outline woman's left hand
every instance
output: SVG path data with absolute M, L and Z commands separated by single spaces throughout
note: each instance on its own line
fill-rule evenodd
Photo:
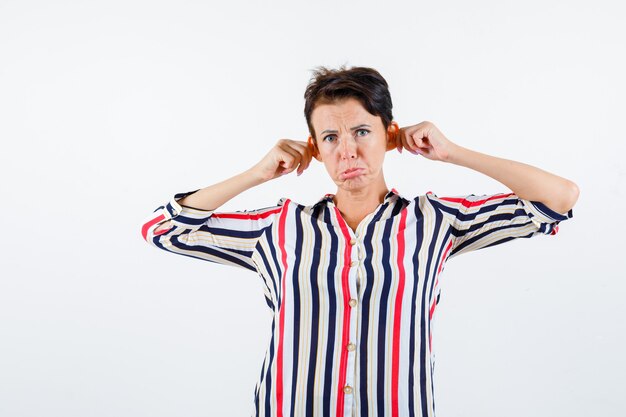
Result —
M 454 151 L 456 145 L 445 137 L 439 129 L 431 122 L 425 121 L 414 125 L 400 128 L 396 140 L 396 147 L 400 153 L 403 148 L 412 153 L 423 156 L 431 160 L 447 162 Z

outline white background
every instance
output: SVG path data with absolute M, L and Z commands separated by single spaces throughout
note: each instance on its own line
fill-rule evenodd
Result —
M 170 254 L 148 246 L 140 237 L 141 222 L 175 193 L 204 187 L 249 168 L 280 138 L 306 139 L 303 93 L 314 66 L 365 65 L 378 69 L 390 84 L 396 120 L 403 126 L 430 119 L 451 141 L 484 153 L 525 162 L 575 181 L 582 190 L 572 219 L 562 223 L 558 235 L 518 240 L 458 257 L 446 266 L 433 343 L 437 353 L 435 397 L 438 416 L 623 416 L 626 412 L 624 392 L 626 318 L 624 259 L 625 151 L 624 12 L 620 1 L 575 1 L 301 2 L 99 1 L 0 1 L 0 161 L 3 231 L 0 241 L 0 416 L 33 416 L 249 416 L 272 320 L 256 273 Z M 387 154 L 386 183 L 408 198 L 431 190 L 438 196 L 504 192 L 506 187 L 477 172 L 407 154 Z M 300 177 L 291 175 L 246 192 L 227 203 L 221 210 L 249 209 L 273 205 L 283 196 L 308 205 L 335 188 L 320 164 L 315 164 Z

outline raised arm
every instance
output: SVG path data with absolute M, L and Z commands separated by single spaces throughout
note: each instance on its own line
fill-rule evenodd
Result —
M 226 180 L 206 187 L 177 201 L 182 206 L 208 211 L 214 211 L 225 203 L 241 193 L 253 187 L 291 172 L 297 168 L 299 174 L 309 166 L 312 157 L 306 142 L 286 139 L 281 139 L 276 144 L 261 161 L 251 168 Z M 155 234 L 170 228 L 171 221 L 167 221 L 155 229 Z
M 250 169 L 224 181 L 198 190 L 175 194 L 168 202 L 160 206 L 142 223 L 141 230 L 142 236 L 147 243 L 165 251 L 213 262 L 256 270 L 254 256 L 258 240 L 273 223 L 282 211 L 281 202 L 276 205 L 253 210 L 247 210 L 231 212 L 216 212 L 217 208 L 238 194 L 254 186 L 296 170 L 301 172 L 308 167 L 311 157 L 306 143 L 284 139 L 279 141 L 262 160 Z
M 447 162 L 473 169 L 486 175 L 504 184 L 520 198 L 532 201 L 541 202 L 557 213 L 567 213 L 575 204 L 579 195 L 579 189 L 574 182 L 530 165 L 515 161 L 492 156 L 465 148 L 454 143 L 447 139 L 432 122 L 423 122 L 418 124 L 400 129 L 397 142 L 399 152 L 403 148 L 432 160 Z
M 179 200 L 178 203 L 182 206 L 207 211 L 213 211 L 231 199 L 243 192 L 263 182 L 251 171 L 248 170 L 221 182 L 204 188 Z M 160 225 L 155 230 L 156 235 L 163 231 L 171 228 L 171 220 Z

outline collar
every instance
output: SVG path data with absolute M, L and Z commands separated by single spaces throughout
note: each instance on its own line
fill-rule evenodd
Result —
M 407 206 L 410 202 L 405 198 L 393 187 L 384 197 L 383 204 L 395 199 L 400 199 L 405 201 Z M 326 194 L 314 204 L 314 207 L 321 204 L 333 203 L 334 204 L 333 200 L 334 194 L 330 193 Z

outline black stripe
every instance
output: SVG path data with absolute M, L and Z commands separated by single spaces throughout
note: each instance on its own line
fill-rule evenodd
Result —
M 330 407 L 332 398 L 336 397 L 331 390 L 332 375 L 334 367 L 333 362 L 333 356 L 335 341 L 335 322 L 332 318 L 337 318 L 337 309 L 336 302 L 337 296 L 334 283 L 337 265 L 338 247 L 338 239 L 335 228 L 332 225 L 330 218 L 330 209 L 325 211 L 324 217 L 329 232 L 331 236 L 331 245 L 329 255 L 329 265 L 326 278 L 327 280 L 329 296 L 329 306 L 328 317 L 330 318 L 328 328 L 328 335 L 326 349 L 326 360 L 324 372 L 323 413 L 324 416 L 330 416 L 331 412 Z
M 382 254 L 383 275 L 382 277 L 383 283 L 379 307 L 379 318 L 377 334 L 378 345 L 377 360 L 377 398 L 384 401 L 377 401 L 377 415 L 384 416 L 385 380 L 385 374 L 386 358 L 389 352 L 385 350 L 386 341 L 385 336 L 387 310 L 390 288 L 393 277 L 391 265 L 391 250 L 390 246 L 392 226 L 395 218 L 402 208 L 402 204 L 395 204 L 392 213 L 391 217 L 386 220 L 382 238 L 382 245 L 383 249 Z
M 409 386 L 408 390 L 409 398 L 409 417 L 415 417 L 415 396 L 413 395 L 415 386 L 415 341 L 416 337 L 415 332 L 416 305 L 417 293 L 419 282 L 419 276 L 418 272 L 419 264 L 419 254 L 423 243 L 424 233 L 424 222 L 423 215 L 419 207 L 419 197 L 415 200 L 416 236 L 416 247 L 413 256 L 413 261 L 412 263 L 414 276 L 413 285 L 413 289 L 411 299 L 411 315 L 409 351 Z
M 266 356 L 263 361 L 259 378 L 258 383 L 255 389 L 254 397 L 255 415 L 255 416 L 259 416 L 260 409 L 259 396 L 260 390 L 263 383 L 267 356 Z
M 294 412 L 296 391 L 298 384 L 297 375 L 299 360 L 298 356 L 299 352 L 300 333 L 301 311 L 299 272 L 301 261 L 303 255 L 302 251 L 303 247 L 303 239 L 302 212 L 301 207 L 297 206 L 293 214 L 295 225 L 295 243 L 294 264 L 291 272 L 292 278 L 293 297 L 292 301 L 293 307 L 293 330 L 292 373 L 291 380 L 292 382 L 290 415 L 295 415 Z
M 439 269 L 438 266 L 442 261 L 443 254 L 446 246 L 446 242 L 450 239 L 451 232 L 451 228 L 447 228 L 442 239 L 441 238 L 442 243 L 439 248 L 438 254 L 433 265 L 433 271 L 431 280 L 427 282 L 429 288 L 428 292 L 429 292 L 426 311 L 428 312 L 430 320 L 430 315 L 431 301 L 433 297 L 433 293 L 435 286 L 436 277 Z M 428 364 L 430 368 L 431 372 L 431 382 L 430 386 L 431 390 L 431 396 L 433 399 L 433 413 L 435 408 L 434 395 L 434 387 L 433 378 L 434 370 L 432 360 L 430 360 Z M 430 336 L 431 322 L 429 319 L 428 324 L 428 333 Z M 443 264 L 442 266 L 441 272 L 443 272 Z M 437 303 L 438 303 L 439 298 L 438 296 Z M 432 351 L 431 354 L 432 357 Z
M 276 281 L 275 277 L 272 272 L 269 261 L 264 251 L 260 242 L 260 240 L 257 244 L 256 250 L 260 257 L 263 263 L 263 270 L 259 271 L 263 280 L 271 295 L 272 292 L 268 285 L 268 279 L 271 283 L 274 291 L 273 293 L 275 297 L 279 293 L 277 292 Z M 267 232 L 266 238 L 266 242 L 268 246 L 272 246 L 272 238 L 271 227 Z M 273 305 L 271 308 L 273 309 Z
M 455 247 L 451 252 L 450 256 L 457 253 L 462 251 L 470 245 L 478 241 L 486 239 L 490 235 L 499 231 L 507 229 L 522 229 L 532 223 L 532 221 L 522 224 L 507 224 L 502 226 L 487 230 L 482 233 L 472 237 L 455 246 Z M 509 236 L 503 240 L 497 241 L 490 244 L 486 246 L 481 246 L 471 249 L 476 250 L 480 249 L 510 240 L 509 238 L 526 238 L 530 237 L 535 234 L 531 232 L 530 234 L 524 235 L 519 235 Z M 449 228 L 452 230 L 452 234 L 454 234 L 454 228 Z
M 483 221 L 476 223 L 470 224 L 469 227 L 465 227 L 466 225 L 455 223 L 462 228 L 453 228 L 453 234 L 457 237 L 461 237 L 469 233 L 473 232 L 482 228 L 491 223 L 498 222 L 506 221 L 510 222 L 517 217 L 520 217 L 528 219 L 529 217 L 527 213 L 521 208 L 512 213 L 505 213 L 493 214 Z M 525 223 L 528 224 L 529 222 Z
M 425 270 L 425 281 L 423 285 L 420 305 L 421 309 L 420 316 L 420 392 L 421 412 L 423 416 L 429 415 L 427 397 L 427 390 L 428 386 L 427 382 L 426 367 L 430 367 L 430 359 L 426 354 L 426 349 L 428 341 L 428 331 L 426 313 L 429 306 L 425 308 L 427 302 L 426 297 L 429 281 L 433 279 L 431 275 L 431 269 L 434 257 L 435 247 L 437 239 L 437 234 L 441 228 L 442 220 L 442 216 L 441 212 L 434 210 L 435 218 L 434 233 L 428 249 L 427 264 Z
M 514 207 L 520 205 L 520 200 L 517 198 L 509 198 L 502 200 L 493 200 L 483 203 L 478 210 L 473 211 L 469 213 L 463 213 L 464 210 L 472 209 L 472 207 L 466 207 L 459 203 L 447 202 L 454 205 L 451 207 L 438 200 L 430 200 L 433 205 L 440 210 L 451 214 L 460 221 L 468 221 L 472 220 L 479 215 L 488 212 L 492 212 L 501 207 L 509 205 Z M 485 196 L 487 199 L 489 196 Z
M 276 249 L 276 245 L 271 244 L 267 246 L 269 246 L 271 259 L 273 262 L 276 273 L 275 281 L 274 286 L 276 297 L 276 314 L 278 314 L 278 308 L 280 305 L 281 296 L 280 291 L 281 291 L 282 269 L 282 265 L 278 257 Z M 278 232 L 278 223 L 276 227 L 277 228 L 273 228 L 267 232 L 269 243 L 274 241 L 273 235 L 272 235 L 274 231 Z M 272 270 L 269 267 L 268 270 Z
M 361 321 L 360 338 L 358 342 L 359 350 L 359 364 L 360 386 L 361 388 L 359 393 L 361 405 L 361 412 L 359 417 L 367 417 L 369 414 L 367 390 L 368 384 L 368 348 L 367 344 L 369 329 L 369 321 L 371 298 L 375 275 L 372 264 L 373 252 L 374 252 L 372 242 L 376 224 L 379 219 L 388 205 L 386 202 L 373 217 L 367 228 L 363 239 L 364 243 L 364 249 L 366 256 L 364 260 L 365 271 L 363 296 L 361 302 Z
M 278 316 L 278 309 L 281 302 L 282 295 L 277 290 L 276 295 L 276 309 L 272 321 L 272 336 L 269 351 L 271 356 L 267 371 L 266 397 L 265 402 L 265 416 L 271 416 L 271 401 L 272 387 L 271 372 L 274 356 L 274 348 L 275 338 L 279 336 L 275 332 L 276 325 L 275 320 Z M 282 276 L 282 267 L 277 255 L 275 245 L 269 245 L 271 258 L 277 271 L 277 280 L 276 285 L 280 287 Z M 272 231 L 277 230 L 273 228 L 268 231 L 268 238 L 272 243 Z
M 272 320 L 271 328 L 272 336 L 268 352 L 269 351 L 270 358 L 268 364 L 266 372 L 266 379 L 265 388 L 266 392 L 265 401 L 265 416 L 271 416 L 271 409 L 272 379 L 271 372 L 274 359 L 274 331 L 276 327 L 276 314 Z
M 563 221 L 569 218 L 573 217 L 573 209 L 570 209 L 565 216 L 551 209 L 546 205 L 540 202 L 536 201 L 530 201 L 532 205 L 534 205 L 536 209 L 542 213 L 543 215 L 553 219 L 557 221 Z
M 441 238 L 442 243 L 439 247 L 437 256 L 435 259 L 433 274 L 433 278 L 428 283 L 429 288 L 428 293 L 429 293 L 428 300 L 428 310 L 430 310 L 431 305 L 430 300 L 432 299 L 433 293 L 435 286 L 436 277 L 438 272 L 438 266 L 442 261 L 443 255 L 447 242 L 450 238 L 451 232 L 451 228 L 447 228 L 447 229 Z M 442 268 L 441 272 L 443 272 L 443 264 Z M 436 237 L 439 239 L 439 236 Z
M 501 244 L 502 243 L 518 238 L 528 238 L 532 237 L 535 233 L 529 233 L 528 235 L 520 236 L 509 236 L 496 241 L 488 245 L 483 247 L 484 248 L 485 248 Z
M 264 228 L 257 230 L 241 230 L 227 229 L 204 225 L 197 229 L 198 231 L 207 232 L 217 236 L 222 236 L 238 238 L 247 239 L 257 239 L 264 232 L 266 228 Z
M 312 416 L 315 410 L 313 409 L 314 399 L 314 391 L 317 353 L 319 334 L 319 301 L 320 297 L 319 292 L 318 278 L 320 259 L 320 254 L 322 250 L 322 237 L 318 222 L 317 213 L 316 209 L 311 216 L 311 222 L 315 237 L 314 241 L 313 256 L 309 276 L 310 281 L 312 302 L 311 323 L 310 327 L 311 335 L 308 376 L 307 379 L 307 389 L 305 409 L 307 417 Z
M 162 245 L 159 241 L 158 237 L 154 237 L 153 241 L 156 246 L 162 249 L 178 255 L 186 256 L 211 262 L 213 263 L 237 265 L 256 272 L 255 266 L 248 263 L 225 252 L 217 250 L 211 247 L 195 245 L 191 246 L 179 241 L 177 237 L 181 235 L 175 235 L 170 238 L 170 243 L 175 247 L 182 250 L 186 250 L 192 252 L 208 254 L 220 259 L 220 261 L 203 258 L 198 255 L 176 252 L 170 250 Z M 248 252 L 248 253 L 250 257 L 252 252 Z

